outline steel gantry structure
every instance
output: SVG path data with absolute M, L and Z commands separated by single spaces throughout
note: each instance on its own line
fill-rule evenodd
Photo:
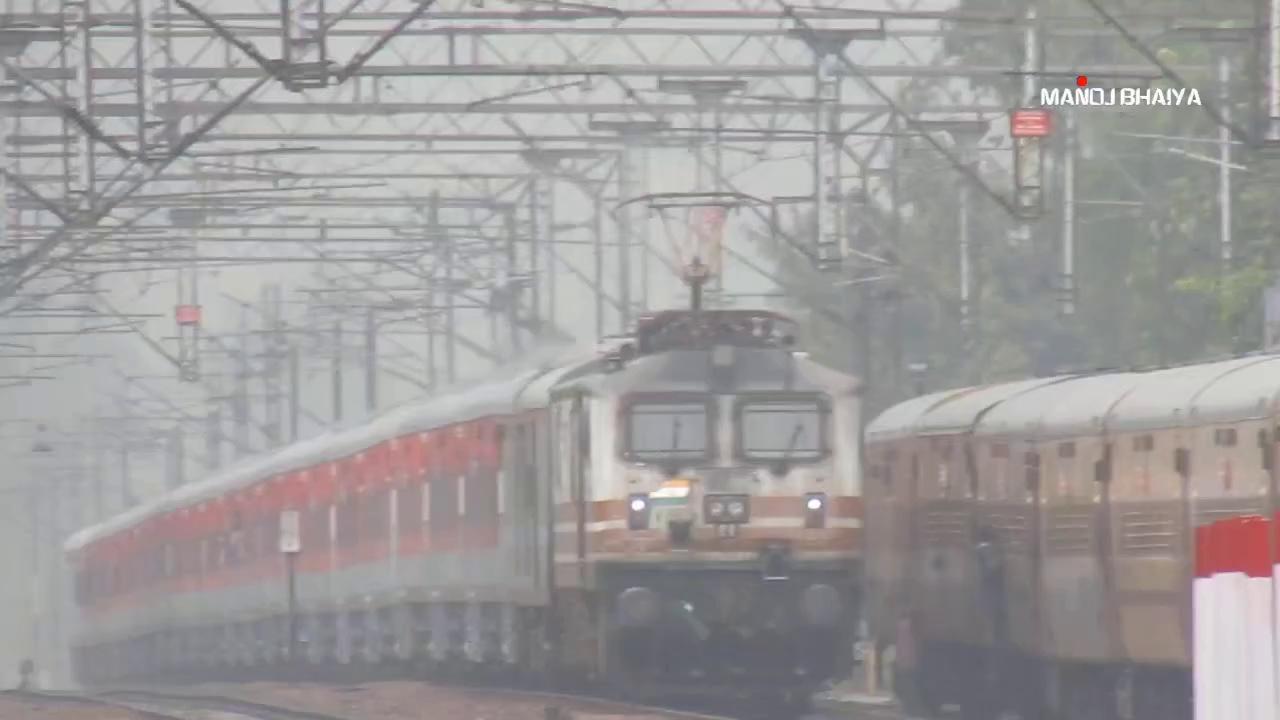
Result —
M 1013 12 L 974 13 L 929 0 L 816 4 L 770 0 L 644 0 L 581 2 L 518 0 L 255 0 L 11 0 L 0 23 L 5 219 L 0 247 L 0 334 L 22 354 L 61 352 L 21 341 L 49 332 L 87 353 L 86 340 L 141 352 L 188 389 L 151 381 L 159 395 L 194 393 L 217 436 L 244 452 L 283 441 L 303 426 L 347 417 L 344 366 L 361 365 L 367 410 L 403 392 L 420 392 L 463 379 L 462 367 L 502 363 L 547 338 L 597 338 L 627 326 L 638 312 L 680 301 L 662 226 L 623 201 L 646 192 L 723 191 L 767 199 L 769 207 L 744 209 L 733 221 L 717 302 L 774 291 L 771 250 L 747 239 L 762 235 L 849 279 L 850 287 L 893 279 L 895 264 L 856 232 L 860 202 L 896 208 L 896 161 L 901 145 L 920 143 L 966 186 L 965 198 L 1013 211 L 1004 105 L 988 90 L 991 85 L 1032 88 L 1077 74 L 1139 82 L 1196 69 L 1171 65 L 1148 50 L 1152 39 L 1198 27 L 1238 35 L 1257 72 L 1257 116 L 1276 118 L 1276 14 L 1235 4 L 1172 21 L 1155 0 L 1114 13 L 1094 3 L 1029 3 Z M 980 66 L 944 62 L 943 35 L 1002 40 L 1010 54 Z M 1063 246 L 1063 288 L 1072 290 L 1072 218 L 1051 209 L 1052 237 Z M 1054 55 L 1055 38 L 1096 38 L 1094 59 Z M 859 327 L 868 306 L 854 290 L 847 303 L 828 311 L 846 327 Z M 9 383 L 31 383 L 52 376 L 14 358 Z M 808 223 L 779 222 L 793 206 L 808 214 Z M 906 91 L 925 81 L 941 89 L 926 95 Z M 331 408 L 296 398 L 330 395 Z M 988 144 L 959 129 L 981 126 Z M 971 268 L 967 242 L 957 272 Z

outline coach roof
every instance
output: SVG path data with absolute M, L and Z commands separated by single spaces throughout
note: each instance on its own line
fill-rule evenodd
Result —
M 1221 379 L 1238 370 L 1262 361 L 1264 357 L 1254 356 L 1223 361 L 1157 370 L 1144 373 L 1138 385 L 1115 405 L 1107 421 L 1107 429 L 1122 432 L 1135 432 L 1184 426 L 1188 422 L 1189 412 L 1197 397 Z
M 1030 390 L 1064 380 L 1065 376 L 1049 378 L 1038 378 L 987 386 L 949 398 L 930 409 L 920 420 L 916 431 L 921 435 L 933 435 L 950 434 L 970 431 L 983 414 L 1001 402 Z
M 1189 414 L 1194 421 L 1200 423 L 1222 423 L 1261 418 L 1272 414 L 1280 397 L 1280 355 L 1273 354 L 1254 357 L 1258 361 L 1237 367 L 1221 375 L 1193 398 Z
M 243 459 L 202 480 L 173 490 L 94 526 L 82 529 L 68 538 L 63 548 L 68 552 L 73 552 L 89 544 L 136 525 L 151 515 L 197 504 L 226 494 L 279 474 L 298 470 L 350 456 L 390 438 L 496 414 L 508 414 L 514 410 L 517 394 L 533 380 L 546 372 L 546 367 L 531 367 L 527 357 L 524 363 L 496 371 L 499 376 L 483 381 L 456 385 L 438 395 L 413 401 L 272 451 Z M 546 364 L 549 357 L 562 357 L 566 349 L 560 348 L 558 353 L 531 353 L 538 364 Z
M 930 409 L 958 395 L 973 392 L 982 388 L 971 387 L 937 392 L 903 401 L 888 408 L 879 414 L 864 430 L 867 441 L 889 441 L 914 434 L 920 421 Z
M 1110 409 L 1141 381 L 1142 374 L 1125 372 L 1076 377 L 1035 387 L 1027 391 L 1010 397 L 989 410 L 981 419 L 974 431 L 979 435 L 1006 435 L 1025 434 L 1045 438 L 1072 436 L 1102 432 Z

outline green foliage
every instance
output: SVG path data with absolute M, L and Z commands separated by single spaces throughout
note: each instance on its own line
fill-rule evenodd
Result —
M 1076 166 L 1076 313 L 1062 318 L 1057 311 L 1062 219 L 1060 165 L 1046 167 L 1046 212 L 1027 243 L 1009 239 L 1014 220 L 975 191 L 970 234 L 975 244 L 976 323 L 967 336 L 960 325 L 957 223 L 960 178 L 935 151 L 915 139 L 904 139 L 896 161 L 903 219 L 896 235 L 888 208 L 874 205 L 859 209 L 854 236 L 859 249 L 898 260 L 894 278 L 842 288 L 783 243 L 776 243 L 779 271 L 799 313 L 807 318 L 819 353 L 838 365 L 849 367 L 854 336 L 864 336 L 863 357 L 851 365 L 868 380 L 873 410 L 915 391 L 907 363 L 928 363 L 928 389 L 1073 369 L 1181 363 L 1257 349 L 1261 342 L 1261 293 L 1276 278 L 1280 203 L 1275 203 L 1274 161 L 1238 144 L 1231 159 L 1249 170 L 1232 172 L 1233 258 L 1228 264 L 1221 257 L 1217 164 L 1188 158 L 1187 152 L 1216 159 L 1218 126 L 1201 107 L 1083 108 L 1075 110 L 1080 150 Z M 1229 52 L 1233 73 L 1229 111 L 1241 126 L 1250 118 L 1246 48 L 1147 33 L 1149 45 L 1209 102 L 1217 99 L 1215 52 Z M 1087 69 L 1113 64 L 1154 68 L 1114 33 L 1056 35 L 1050 45 L 1049 66 Z M 1022 36 L 1014 29 L 978 33 L 973 24 L 957 22 L 944 44 L 959 64 L 1020 68 Z M 902 95 L 904 105 L 926 113 L 956 90 L 930 78 L 916 81 Z M 956 12 L 977 15 L 1022 14 L 1022 0 L 962 0 Z M 1016 81 L 996 79 L 973 91 L 1015 106 L 1019 89 Z M 1185 0 L 1158 0 L 1143 9 L 1175 17 L 1203 12 L 1203 5 Z M 1086 4 L 1056 0 L 1039 5 L 1048 15 L 1082 17 L 1091 12 Z M 984 178 L 993 187 L 1008 187 L 1006 147 L 999 162 L 983 163 Z M 1249 5 L 1242 0 L 1214 4 L 1215 12 L 1249 18 Z M 1161 135 L 1210 141 L 1160 140 L 1135 135 Z M 883 267 L 871 264 L 852 272 L 883 274 Z M 796 239 L 810 236 L 804 228 L 787 228 Z

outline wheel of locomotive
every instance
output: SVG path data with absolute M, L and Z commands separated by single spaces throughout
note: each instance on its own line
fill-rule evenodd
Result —
M 792 691 L 789 697 L 784 698 L 784 708 L 791 714 L 798 716 L 809 714 L 813 709 L 813 699 L 810 693 L 803 691 Z
M 248 668 L 255 668 L 261 664 L 261 659 L 263 640 L 258 631 L 258 624 L 254 622 L 245 622 L 240 624 L 241 651 L 244 665 Z
M 328 657 L 328 648 L 329 640 L 322 614 L 308 614 L 304 619 L 303 625 L 305 629 L 303 634 L 305 646 L 302 651 L 308 664 L 312 666 L 317 666 L 323 663 Z
M 277 618 L 273 617 L 259 622 L 260 641 L 260 656 L 263 663 L 268 666 L 274 666 L 279 662 L 282 646 L 280 631 L 280 623 Z
M 225 673 L 236 667 L 238 644 L 235 624 L 226 624 L 221 630 L 218 637 L 219 659 L 218 666 Z
M 545 687 L 551 682 L 554 671 L 554 661 L 553 646 L 549 637 L 546 611 L 536 608 L 527 610 L 524 628 L 523 659 L 522 665 L 526 669 L 529 683 Z
M 353 641 L 350 614 L 345 611 L 340 611 L 334 615 L 334 629 L 335 633 L 333 659 L 343 666 L 351 663 L 353 652 Z
M 378 610 L 370 607 L 362 613 L 360 627 L 361 633 L 361 658 L 364 663 L 370 666 L 377 666 L 381 661 L 384 654 L 384 638 Z
M 639 704 L 645 704 L 647 700 L 653 699 L 646 690 L 644 679 L 626 670 L 618 669 L 616 662 L 611 670 L 603 679 L 603 683 L 608 694 L 624 702 Z
M 391 612 L 391 627 L 392 637 L 390 650 L 394 657 L 402 663 L 411 663 L 415 656 L 417 648 L 417 637 L 416 624 L 411 607 L 405 603 L 394 607 Z

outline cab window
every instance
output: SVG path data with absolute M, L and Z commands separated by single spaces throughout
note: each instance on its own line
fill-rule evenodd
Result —
M 626 427 L 624 455 L 629 459 L 641 462 L 659 462 L 671 460 L 698 461 L 711 459 L 710 440 L 713 436 L 709 398 L 640 398 L 629 403 L 626 410 Z
M 828 408 L 820 397 L 788 398 L 752 398 L 739 401 L 736 426 L 737 454 L 743 460 L 756 462 L 799 461 L 813 461 L 824 457 L 828 450 L 826 439 Z

